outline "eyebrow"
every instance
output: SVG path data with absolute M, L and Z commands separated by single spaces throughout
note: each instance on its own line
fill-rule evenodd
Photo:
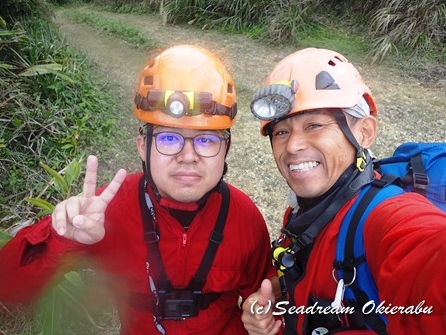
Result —
M 214 129 L 190 129 L 188 130 L 196 131 L 195 135 L 204 134 L 215 134 L 219 136 L 223 136 L 225 135 L 225 131 L 224 130 Z M 179 128 L 169 127 L 159 126 L 155 128 L 158 129 L 158 132 L 173 132 L 181 134 L 181 131 L 186 129 L 184 128 Z

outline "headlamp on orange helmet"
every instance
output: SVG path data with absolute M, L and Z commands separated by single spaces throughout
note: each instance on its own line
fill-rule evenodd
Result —
M 219 104 L 212 100 L 212 94 L 208 92 L 175 91 L 169 90 L 161 90 L 153 89 L 148 92 L 147 97 L 143 97 L 141 94 L 137 93 L 135 97 L 135 104 L 137 108 L 147 111 L 161 110 L 165 113 L 174 117 L 191 116 L 203 114 L 214 115 L 225 115 L 233 119 L 236 114 L 236 109 L 232 107 L 230 108 Z
M 274 124 L 286 118 L 309 111 L 320 110 L 328 110 L 332 112 L 341 130 L 357 151 L 357 158 L 356 165 L 359 171 L 364 171 L 367 161 L 367 156 L 353 134 L 346 119 L 345 114 L 360 118 L 370 115 L 376 116 L 378 111 L 370 90 L 364 82 L 357 69 L 342 55 L 334 51 L 326 49 L 306 48 L 289 55 L 277 63 L 264 82 L 264 87 L 257 91 L 253 98 L 251 105 L 251 111 L 257 118 L 261 120 L 260 127 L 261 134 L 271 136 Z M 289 85 L 281 85 L 285 82 Z
M 256 92 L 252 100 L 251 106 L 251 111 L 259 120 L 270 120 L 277 119 L 284 116 L 290 112 L 295 100 L 295 95 L 298 89 L 298 83 L 295 79 L 291 81 L 277 82 L 262 88 Z
M 229 129 L 234 124 L 237 110 L 235 83 L 224 65 L 218 57 L 206 49 L 197 46 L 187 45 L 179 45 L 167 49 L 157 56 L 151 59 L 140 74 L 137 90 L 134 101 L 134 112 L 136 117 L 143 122 L 155 125 L 191 129 Z
M 268 135 L 274 123 L 287 117 L 313 110 L 324 109 L 335 110 L 340 109 L 354 116 L 364 116 L 365 112 L 360 111 L 356 106 L 364 101 L 369 108 L 361 108 L 369 115 L 377 116 L 378 111 L 370 90 L 366 85 L 358 71 L 344 56 L 332 50 L 313 48 L 305 48 L 289 55 L 277 63 L 264 82 L 264 86 L 254 95 L 251 107 L 252 114 L 261 120 L 260 131 L 262 135 Z M 293 82 L 298 84 L 298 88 L 279 91 L 275 89 L 277 83 L 290 83 L 289 87 L 293 87 Z M 278 113 L 280 102 L 290 101 L 291 107 L 286 106 L 282 111 Z M 263 98 L 270 97 L 275 93 L 282 95 L 280 99 L 275 96 L 262 101 Z M 273 108 L 267 109 L 261 102 L 268 102 Z M 291 98 L 291 92 L 295 92 Z

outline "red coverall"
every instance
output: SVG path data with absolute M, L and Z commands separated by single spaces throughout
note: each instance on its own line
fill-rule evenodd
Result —
M 379 292 L 380 299 L 386 307 L 390 306 L 415 307 L 423 302 L 423 308 L 432 307 L 432 313 L 408 314 L 398 312 L 394 314 L 389 310 L 384 314 L 388 321 L 387 332 L 392 335 L 446 334 L 446 214 L 416 193 L 403 193 L 405 194 L 384 201 L 372 211 L 365 224 L 364 230 L 365 254 Z M 333 265 L 338 233 L 343 218 L 354 201 L 353 198 L 341 209 L 327 227 L 320 232 L 310 254 L 304 278 L 294 287 L 294 298 L 297 306 L 308 306 L 308 299 L 311 294 L 333 301 L 336 290 L 336 284 L 332 276 Z M 297 314 L 298 320 L 296 334 L 303 334 L 304 320 L 309 315 Z M 283 306 L 288 310 L 290 306 Z
M 47 217 L 37 224 L 23 229 L 0 250 L 0 301 L 9 302 L 27 301 L 38 297 L 62 266 L 67 270 L 67 264 L 83 255 L 94 261 L 95 270 L 101 270 L 110 275 L 111 291 L 117 301 L 121 322 L 121 334 L 132 335 L 159 334 L 154 325 L 152 315 L 149 311 L 135 309 L 128 304 L 126 297 L 129 292 L 136 292 L 151 296 L 145 262 L 147 249 L 142 237 L 143 232 L 138 195 L 138 183 L 142 174 L 129 175 L 106 210 L 105 225 L 106 234 L 103 240 L 92 246 L 84 245 L 59 237 L 51 227 L 51 218 Z M 166 334 L 202 334 L 229 335 L 246 334 L 241 319 L 241 311 L 237 306 L 239 295 L 244 298 L 256 291 L 271 269 L 270 237 L 263 217 L 249 197 L 230 185 L 230 204 L 222 241 L 215 257 L 202 292 L 225 292 L 206 309 L 200 311 L 198 316 L 181 321 L 162 321 Z M 159 245 L 166 272 L 174 287 L 185 287 L 198 268 L 208 243 L 210 234 L 214 227 L 221 202 L 221 194 L 213 191 L 202 210 L 198 212 L 187 230 L 151 197 L 157 217 L 160 238 Z M 27 257 L 26 264 L 20 264 L 31 246 L 43 246 L 35 255 Z

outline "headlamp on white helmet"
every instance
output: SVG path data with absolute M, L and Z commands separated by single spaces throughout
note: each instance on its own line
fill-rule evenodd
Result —
M 251 103 L 251 111 L 255 117 L 261 120 L 273 120 L 281 118 L 290 112 L 295 100 L 295 95 L 298 89 L 298 82 L 295 80 L 284 82 L 277 82 L 262 88 L 257 91 L 254 96 Z

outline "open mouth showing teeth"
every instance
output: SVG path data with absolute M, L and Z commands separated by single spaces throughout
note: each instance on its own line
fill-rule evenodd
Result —
M 314 161 L 310 161 L 312 162 L 308 162 L 297 164 L 290 164 L 289 167 L 290 171 L 295 171 L 302 172 L 310 170 L 320 164 L 321 163 Z

